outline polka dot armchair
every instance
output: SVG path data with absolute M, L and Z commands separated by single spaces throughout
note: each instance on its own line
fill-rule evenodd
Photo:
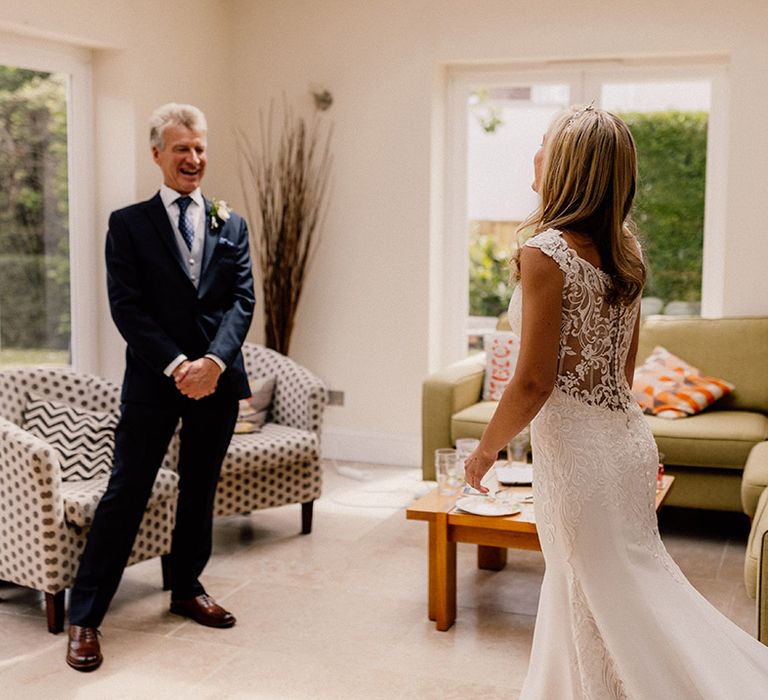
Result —
M 55 634 L 63 629 L 65 589 L 71 587 L 96 506 L 107 486 L 108 475 L 103 473 L 90 479 L 63 480 L 59 457 L 50 444 L 21 428 L 28 391 L 49 400 L 61 401 L 89 411 L 118 411 L 120 387 L 106 380 L 65 369 L 34 369 L 0 371 L 0 579 L 40 591 L 45 593 L 48 627 Z M 129 560 L 130 564 L 169 553 L 175 513 L 178 476 L 171 470 L 163 467 L 158 474 L 151 497 Z
M 58 455 L 51 445 L 21 428 L 28 392 L 50 400 L 62 401 L 90 411 L 119 411 L 119 386 L 105 380 L 66 369 L 31 369 L 0 371 L 0 579 L 44 592 L 50 632 L 63 630 L 65 588 L 71 587 L 93 514 L 108 482 L 107 474 L 83 480 L 64 480 Z M 214 508 L 215 516 L 246 514 L 258 509 L 302 503 L 302 534 L 311 532 L 313 503 L 321 494 L 320 433 L 326 397 L 325 386 L 316 376 L 290 359 L 260 345 L 246 343 L 243 348 L 247 371 L 253 377 L 276 376 L 276 383 L 268 421 L 258 433 L 234 435 L 222 467 Z M 178 440 L 173 439 L 159 474 L 128 564 L 169 554 L 175 514 L 178 478 L 174 470 L 178 457 Z
M 233 436 L 222 470 L 214 508 L 215 515 L 230 515 L 289 504 L 302 503 L 302 533 L 311 531 L 313 502 L 321 494 L 320 434 L 327 391 L 321 380 L 290 358 L 257 344 L 246 343 L 242 346 L 248 376 L 256 378 L 276 376 L 276 383 L 268 422 L 258 432 Z

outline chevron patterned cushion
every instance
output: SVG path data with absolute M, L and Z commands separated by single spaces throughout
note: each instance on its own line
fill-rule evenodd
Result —
M 702 375 L 701 371 L 671 353 L 662 346 L 657 346 L 646 360 L 635 371 L 632 389 L 634 396 L 645 413 L 663 418 L 674 419 L 698 414 L 720 398 L 734 391 L 735 386 L 726 380 Z
M 53 447 L 59 458 L 63 481 L 85 480 L 111 472 L 114 446 L 114 432 L 118 416 L 114 413 L 95 412 L 79 408 L 65 402 L 48 400 L 28 392 L 21 428 L 45 441 Z

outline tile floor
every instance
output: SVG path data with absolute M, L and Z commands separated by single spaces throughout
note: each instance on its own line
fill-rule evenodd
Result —
M 238 625 L 229 631 L 205 628 L 168 613 L 168 594 L 160 591 L 160 564 L 156 559 L 129 568 L 102 629 L 105 664 L 91 675 L 75 672 L 64 664 L 65 636 L 48 634 L 39 597 L 31 591 L 0 583 L 0 696 L 4 698 L 64 699 L 175 698 L 351 699 L 516 698 L 526 671 L 543 565 L 540 553 L 510 550 L 507 569 L 496 573 L 477 570 L 473 546 L 459 545 L 458 621 L 449 632 L 437 632 L 426 616 L 426 524 L 405 519 L 403 507 L 425 487 L 415 469 L 327 462 L 323 497 L 316 503 L 314 532 L 301 537 L 298 505 L 255 513 L 249 518 L 223 518 L 216 521 L 214 554 L 203 578 L 208 590 L 238 616 Z M 690 579 L 714 605 L 749 632 L 754 633 L 754 604 L 743 591 L 742 568 L 747 532 L 743 518 L 726 516 L 713 524 L 711 518 L 669 509 L 662 513 L 662 530 L 667 547 Z

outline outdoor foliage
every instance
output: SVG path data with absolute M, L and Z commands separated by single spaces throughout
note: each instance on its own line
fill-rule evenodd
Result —
M 701 299 L 703 230 L 706 154 L 707 114 L 703 112 L 666 111 L 653 113 L 627 113 L 621 115 L 630 127 L 637 144 L 639 167 L 638 189 L 632 214 L 649 266 L 649 273 L 644 295 L 660 297 L 665 303 L 673 300 L 695 302 Z M 512 251 L 499 245 L 493 237 L 479 235 L 477 222 L 470 222 L 470 315 L 495 316 L 506 310 L 511 293 L 508 261 Z
M 497 316 L 507 309 L 513 291 L 509 281 L 510 270 L 509 261 L 511 251 L 500 246 L 492 236 L 482 235 L 472 235 L 470 239 L 470 309 L 469 314 L 475 316 Z
M 644 296 L 656 296 L 666 301 L 677 300 L 694 302 L 701 299 L 703 230 L 707 133 L 707 113 L 667 111 L 658 113 L 626 113 L 621 115 L 630 128 L 637 144 L 639 177 L 637 194 L 632 215 L 649 263 L 649 274 Z
M 63 80 L 49 74 L 0 65 L 0 346 L 7 347 L 64 349 L 68 347 L 70 334 L 66 106 L 66 94 Z

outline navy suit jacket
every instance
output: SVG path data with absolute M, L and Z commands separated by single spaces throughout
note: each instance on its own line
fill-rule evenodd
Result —
M 154 403 L 178 400 L 179 394 L 173 379 L 164 375 L 163 370 L 181 353 L 194 360 L 212 352 L 228 366 L 219 379 L 217 391 L 230 393 L 236 399 L 251 395 L 240 349 L 251 324 L 254 303 L 253 280 L 246 222 L 234 212 L 226 223 L 218 219 L 216 228 L 211 227 L 210 202 L 205 200 L 205 238 L 199 285 L 196 289 L 187 273 L 166 210 L 158 193 L 152 199 L 113 212 L 110 217 L 106 245 L 108 294 L 113 320 L 127 344 L 122 400 Z

